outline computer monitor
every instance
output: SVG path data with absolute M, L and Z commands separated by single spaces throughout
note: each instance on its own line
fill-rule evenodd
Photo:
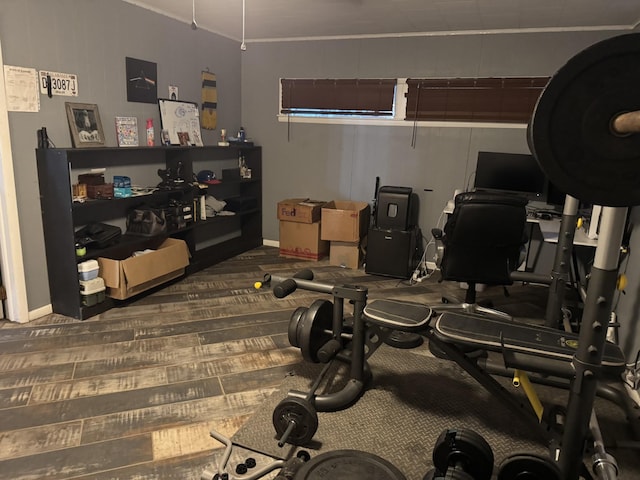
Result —
M 565 201 L 566 193 L 554 185 L 553 182 L 549 181 L 548 186 L 546 201 L 550 206 L 554 207 L 554 209 L 562 211 L 564 206 Z M 592 207 L 592 203 L 583 201 L 578 198 L 579 204 L 579 210 L 584 211 L 590 211 Z
M 547 199 L 546 200 L 548 204 L 558 207 L 561 209 L 565 202 L 566 193 L 561 190 L 557 187 L 549 180 L 548 185 Z
M 533 155 L 480 151 L 478 155 L 474 185 L 476 189 L 480 190 L 519 194 L 532 201 L 545 201 L 546 177 Z

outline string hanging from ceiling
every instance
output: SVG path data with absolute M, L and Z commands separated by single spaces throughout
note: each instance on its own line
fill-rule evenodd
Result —
M 246 51 L 247 48 L 245 42 L 245 15 L 246 9 L 245 0 L 242 0 L 242 38 L 241 47 L 240 47 L 242 51 Z

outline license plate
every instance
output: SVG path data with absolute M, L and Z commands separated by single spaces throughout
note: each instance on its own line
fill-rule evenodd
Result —
M 52 96 L 53 95 L 78 97 L 78 87 L 77 76 L 74 74 L 44 71 L 39 71 L 39 76 L 40 92 L 43 94 L 49 94 L 48 86 L 50 82 Z

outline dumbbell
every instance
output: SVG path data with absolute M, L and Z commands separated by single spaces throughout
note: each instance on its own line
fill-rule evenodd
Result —
M 494 457 L 491 447 L 482 436 L 470 430 L 455 429 L 447 429 L 442 432 L 435 443 L 432 457 L 435 468 L 427 473 L 422 480 L 490 480 L 493 469 Z
M 312 398 L 322 381 L 326 376 L 332 364 L 328 362 L 324 367 L 307 394 L 304 398 L 288 396 L 277 404 L 272 415 L 272 420 L 278 439 L 278 446 L 282 447 L 287 443 L 300 446 L 307 444 L 314 436 L 318 428 L 318 419 L 316 410 L 312 403 Z
M 561 480 L 562 477 L 561 472 L 557 464 L 549 458 L 531 454 L 515 454 L 506 458 L 500 465 L 497 475 L 497 480 Z M 612 477 L 602 477 L 605 478 L 614 478 Z

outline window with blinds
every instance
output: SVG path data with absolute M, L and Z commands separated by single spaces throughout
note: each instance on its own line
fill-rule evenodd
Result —
M 405 120 L 412 121 L 438 120 L 443 121 L 495 122 L 512 123 L 528 123 L 538 99 L 550 77 L 520 77 L 518 78 L 463 78 L 441 79 L 407 79 L 408 88 Z
M 392 117 L 394 112 L 394 101 L 397 79 L 281 79 L 281 104 L 280 113 L 284 114 L 322 116 L 353 116 Z

